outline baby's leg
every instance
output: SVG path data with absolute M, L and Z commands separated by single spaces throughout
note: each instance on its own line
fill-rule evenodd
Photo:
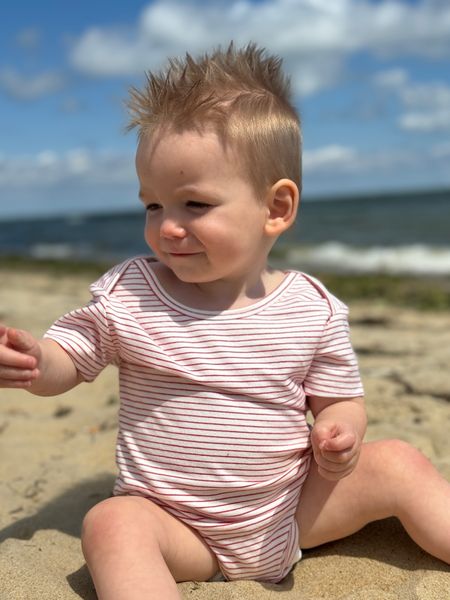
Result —
M 94 582 L 99 600 L 127 600 L 158 599 L 171 600 L 180 598 L 175 581 L 207 580 L 218 571 L 218 564 L 212 552 L 195 532 L 177 519 L 149 500 L 133 496 L 121 496 L 106 500 L 91 509 L 86 516 L 83 524 L 82 541 L 84 555 Z
M 326 480 L 318 474 L 316 464 L 312 460 L 310 472 L 303 487 L 297 512 L 301 548 L 309 548 L 347 536 L 357 531 L 369 522 L 393 516 L 399 518 L 408 533 L 424 550 L 450 564 L 450 485 L 421 453 L 408 444 L 397 440 L 391 440 L 364 444 L 357 467 L 349 476 L 336 482 Z

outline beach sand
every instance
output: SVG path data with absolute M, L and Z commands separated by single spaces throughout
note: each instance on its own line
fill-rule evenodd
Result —
M 0 545 L 0 600 L 67 600 L 79 598 L 94 600 L 96 596 L 81 554 L 79 536 L 83 514 L 93 505 L 110 494 L 115 476 L 114 453 L 118 396 L 115 368 L 108 368 L 94 384 L 85 384 L 57 398 L 37 398 L 20 391 L 0 390 Z M 423 451 L 450 481 L 450 375 L 450 314 L 421 312 L 373 303 L 351 302 L 352 341 L 357 350 L 366 391 L 369 420 L 367 440 L 398 437 L 413 443 Z M 394 518 L 373 524 L 347 539 L 304 553 L 304 558 L 280 585 L 269 585 L 252 582 L 210 583 L 187 582 L 178 586 L 184 598 L 191 600 L 233 599 L 284 600 L 444 600 L 450 597 L 450 567 L 422 552 L 407 536 Z M 89 275 L 57 276 L 37 270 L 27 273 L 3 268 L 0 292 L 0 321 L 31 330 L 36 335 L 41 335 L 55 318 L 69 309 L 83 304 L 88 298 Z

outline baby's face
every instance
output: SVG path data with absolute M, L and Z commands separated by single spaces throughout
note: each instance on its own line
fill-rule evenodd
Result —
M 268 211 L 266 204 L 258 199 L 249 181 L 243 176 L 236 153 L 225 151 L 216 134 L 210 131 L 203 134 L 187 131 L 180 133 L 167 133 L 158 138 L 143 137 L 139 145 L 136 158 L 136 164 L 140 187 L 140 196 L 147 213 L 145 232 L 146 241 L 160 261 L 170 268 L 179 280 L 188 283 L 200 283 L 237 278 L 252 280 L 265 265 L 268 243 L 265 227 Z

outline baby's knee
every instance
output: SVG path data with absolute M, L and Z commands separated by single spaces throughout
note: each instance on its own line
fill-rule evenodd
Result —
M 386 482 L 403 482 L 413 483 L 427 476 L 435 471 L 434 467 L 422 452 L 407 442 L 397 439 L 391 439 L 378 442 L 378 467 L 384 475 Z
M 423 455 L 421 451 L 407 442 L 399 439 L 389 439 L 378 442 L 381 453 L 387 464 L 399 465 L 411 468 L 421 468 L 426 465 L 430 464 L 427 458 Z
M 101 502 L 90 509 L 83 519 L 81 534 L 82 545 L 85 556 L 90 553 L 90 549 L 97 547 L 111 537 L 111 535 L 116 528 L 116 524 L 118 516 L 117 507 L 114 501 L 116 498 L 111 498 Z
M 120 544 L 136 532 L 139 532 L 145 520 L 147 531 L 151 531 L 152 527 L 148 527 L 151 516 L 140 504 L 146 501 L 137 497 L 112 497 L 99 503 L 89 510 L 83 520 L 81 536 L 83 551 L 86 557 L 93 549 Z

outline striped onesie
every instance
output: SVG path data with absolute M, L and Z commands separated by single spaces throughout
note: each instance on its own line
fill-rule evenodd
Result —
M 163 289 L 152 268 L 153 258 L 134 258 L 112 269 L 90 287 L 94 299 L 85 307 L 75 310 L 58 320 L 46 334 L 64 348 L 85 380 L 91 382 L 108 363 L 118 364 L 121 402 L 116 456 L 119 472 L 114 491 L 116 495 L 129 494 L 147 497 L 197 531 L 215 554 L 223 574 L 229 579 L 252 579 L 273 582 L 281 581 L 299 557 L 298 536 L 295 514 L 311 457 L 310 432 L 306 421 L 307 395 L 346 398 L 363 394 L 357 364 L 349 339 L 346 307 L 313 278 L 290 270 L 277 290 L 249 307 L 218 312 L 199 311 L 179 304 Z

